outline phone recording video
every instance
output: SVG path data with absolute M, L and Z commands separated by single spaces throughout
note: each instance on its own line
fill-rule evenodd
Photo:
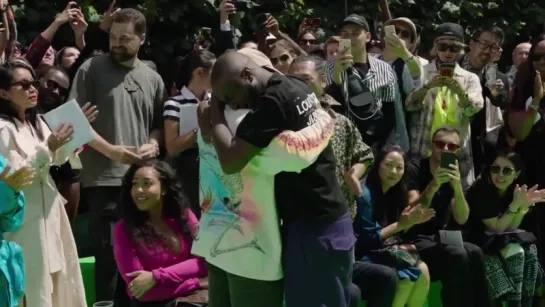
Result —
M 255 27 L 256 30 L 262 29 L 264 27 L 264 23 L 269 19 L 270 15 L 270 13 L 261 13 L 263 14 L 258 14 L 255 19 L 256 24 Z
M 248 2 L 243 0 L 233 0 L 230 2 L 234 5 L 237 12 L 241 12 L 248 11 L 249 7 L 248 6 Z
M 304 25 L 307 27 L 317 28 L 320 27 L 321 21 L 321 19 L 319 18 L 306 18 L 304 22 Z
M 449 165 L 455 165 L 456 163 L 457 158 L 455 153 L 451 152 L 442 152 L 441 155 L 441 168 L 450 169 L 451 169 L 451 166 Z
M 439 75 L 444 77 L 453 78 L 454 76 L 455 63 L 440 63 L 439 68 Z

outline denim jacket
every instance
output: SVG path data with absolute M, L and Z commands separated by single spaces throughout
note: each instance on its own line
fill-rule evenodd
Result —
M 21 248 L 16 243 L 7 241 L 3 239 L 3 233 L 17 231 L 22 225 L 23 221 L 25 200 L 22 192 L 17 193 L 4 182 L 0 181 L 0 307 L 14 307 L 18 306 L 18 301 L 24 296 L 25 282 L 25 270 L 23 256 Z M 0 173 L 5 169 L 6 163 L 4 157 L 0 156 Z

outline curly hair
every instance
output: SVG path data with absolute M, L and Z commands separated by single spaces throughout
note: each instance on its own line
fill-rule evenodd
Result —
M 132 165 L 124 176 L 122 183 L 120 205 L 121 217 L 123 218 L 126 233 L 130 234 L 136 242 L 140 241 L 146 244 L 152 245 L 158 241 L 163 239 L 148 222 L 150 217 L 148 212 L 139 210 L 136 205 L 132 197 L 131 192 L 135 173 L 140 169 L 146 167 L 152 167 L 158 174 L 163 194 L 163 216 L 174 220 L 180 227 L 180 231 L 185 235 L 190 235 L 190 231 L 187 225 L 187 210 L 189 207 L 188 201 L 183 192 L 182 185 L 178 180 L 173 169 L 165 162 L 155 159 L 151 159 L 138 164 Z

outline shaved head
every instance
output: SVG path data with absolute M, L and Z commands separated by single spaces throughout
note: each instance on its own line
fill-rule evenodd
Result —
M 250 69 L 260 67 L 255 63 L 247 56 L 241 53 L 236 52 L 232 52 L 228 52 L 219 57 L 216 62 L 213 68 L 211 75 L 211 82 L 213 87 L 223 81 L 233 78 L 239 78 L 244 69 Z
M 518 45 L 517 45 L 513 52 L 512 57 L 513 55 L 513 64 L 517 67 L 524 62 L 525 62 L 529 55 L 531 44 L 529 43 L 522 43 Z
M 269 78 L 272 74 L 253 61 L 247 56 L 241 53 L 235 52 L 228 52 L 218 58 L 213 68 L 211 75 L 212 94 L 219 100 L 230 105 L 234 109 L 251 106 L 258 100 Z

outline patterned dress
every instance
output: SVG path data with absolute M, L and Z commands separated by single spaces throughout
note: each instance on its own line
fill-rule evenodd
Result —
M 352 218 L 356 216 L 356 204 L 355 206 L 356 195 L 350 191 L 344 181 L 344 175 L 356 164 L 361 163 L 365 164 L 368 170 L 372 165 L 374 161 L 374 157 L 371 148 L 362 141 L 361 134 L 352 122 L 347 117 L 332 110 L 331 105 L 341 105 L 326 93 L 320 99 L 321 104 L 335 120 L 334 134 L 330 142 L 333 148 L 334 154 L 337 161 L 336 168 L 336 176 L 338 181 L 341 185 L 344 195 L 349 204 Z

